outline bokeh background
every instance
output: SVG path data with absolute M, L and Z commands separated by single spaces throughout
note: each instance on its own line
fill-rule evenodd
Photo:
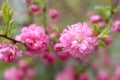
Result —
M 69 25 L 76 23 L 80 21 L 82 22 L 87 21 L 88 21 L 87 14 L 90 11 L 94 11 L 94 6 L 99 5 L 105 5 L 105 0 L 49 0 L 47 7 L 47 9 L 54 8 L 59 12 L 59 14 L 58 18 L 52 21 L 52 23 L 56 23 L 57 27 L 61 30 Z M 79 65 L 81 67 L 80 63 L 71 59 L 65 62 L 58 60 L 58 62 L 56 64 L 52 65 L 46 64 L 42 59 L 34 58 L 36 57 L 31 58 L 27 57 L 24 57 L 35 69 L 37 73 L 37 75 L 34 80 L 54 80 L 54 78 L 55 74 L 62 70 L 65 66 L 75 64 Z M 14 30 L 14 34 L 19 34 L 21 29 L 23 25 L 24 24 L 29 22 L 29 16 L 27 14 L 27 6 L 25 5 L 23 0 L 9 0 L 11 4 L 14 9 L 15 13 L 13 19 L 14 17 L 15 23 L 18 27 L 18 28 Z M 113 63 L 118 64 L 120 64 L 120 36 L 113 40 L 112 45 L 109 49 L 109 53 L 111 56 Z M 0 61 L 0 80 L 3 80 L 3 71 L 11 66 L 13 66 L 17 64 L 17 62 L 9 63 L 5 63 Z M 118 13 L 113 16 L 117 19 L 119 19 L 120 17 L 119 13 Z M 0 8 L 1 6 L 5 0 L 0 0 Z M 114 3 L 117 0 L 112 0 L 113 5 Z M 34 19 L 33 22 L 36 22 L 36 19 Z

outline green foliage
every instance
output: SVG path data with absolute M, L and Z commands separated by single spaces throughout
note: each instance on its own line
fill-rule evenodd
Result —
M 110 36 L 108 35 L 110 31 L 109 27 L 106 27 L 98 36 L 98 38 L 102 39 L 103 38 L 108 38 Z
M 10 4 L 7 0 L 2 6 L 2 10 L 3 18 L 6 24 L 6 29 L 5 26 L 3 32 L 5 32 L 0 34 L 2 34 L 12 38 L 13 36 L 12 30 L 16 28 L 17 27 L 13 25 L 14 20 L 12 20 L 12 17 L 14 13 L 14 11 L 10 5 Z
M 113 10 L 114 13 L 120 11 L 120 6 L 118 6 L 114 9 Z
M 107 5 L 110 6 L 111 6 L 111 0 L 105 0 Z
M 4 27 L 2 26 L 0 26 L 0 34 L 4 34 Z
M 99 39 L 98 45 L 105 48 L 107 47 L 104 41 L 100 40 Z
M 94 25 L 93 26 L 93 34 L 96 35 L 97 35 L 99 30 L 99 26 L 96 24 Z
M 18 27 L 13 24 L 14 20 L 10 20 L 7 31 L 7 35 L 10 37 L 13 37 L 13 31 L 12 33 L 13 29 L 17 28 Z
M 9 22 L 11 19 L 14 13 L 13 9 L 11 7 L 9 2 L 8 1 L 4 3 L 2 7 L 2 10 L 3 18 L 5 22 Z
M 95 6 L 95 8 L 94 8 L 99 15 L 101 15 L 104 20 L 108 19 L 110 17 L 111 13 L 111 6 Z

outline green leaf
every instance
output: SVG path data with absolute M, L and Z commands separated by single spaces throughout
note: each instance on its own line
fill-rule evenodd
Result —
M 14 29 L 18 26 L 13 25 L 14 20 L 10 20 L 9 25 L 8 23 L 7 35 L 12 38 L 13 36 L 13 31 L 12 33 L 13 29 Z
M 111 14 L 111 9 L 113 9 L 109 6 L 95 6 L 94 8 L 97 13 L 97 14 L 101 15 L 104 20 L 108 19 Z
M 2 7 L 2 12 L 5 23 L 6 22 L 10 21 L 9 20 L 9 11 L 10 5 L 8 1 L 4 3 Z
M 99 30 L 99 26 L 96 24 L 94 25 L 93 26 L 93 34 L 96 35 L 97 35 Z
M 110 31 L 109 27 L 106 27 L 98 36 L 98 38 L 104 38 L 110 36 L 108 35 Z
M 112 11 L 115 12 L 116 12 L 120 11 L 120 6 L 118 6 Z
M 4 34 L 4 27 L 2 26 L 0 26 L 0 34 Z
M 102 47 L 106 48 L 107 46 L 104 41 L 100 40 L 99 39 L 98 45 Z
M 14 13 L 14 11 L 11 7 L 9 2 L 7 0 L 2 6 L 2 12 L 4 21 L 8 23 L 12 17 Z
M 109 0 L 105 0 L 107 5 L 111 6 L 111 1 Z

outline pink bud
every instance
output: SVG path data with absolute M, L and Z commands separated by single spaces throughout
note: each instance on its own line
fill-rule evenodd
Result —
M 94 23 L 98 23 L 101 19 L 102 18 L 98 15 L 93 15 L 89 17 L 91 22 Z
M 120 32 L 120 20 L 115 21 L 112 25 L 112 31 L 115 32 Z
M 35 12 L 39 10 L 38 6 L 33 4 L 32 6 L 31 4 L 30 11 L 31 12 Z
M 62 44 L 60 43 L 56 43 L 58 44 L 55 44 L 54 48 L 56 51 L 60 51 L 62 48 Z
M 105 38 L 107 39 L 103 39 L 103 40 L 108 47 L 111 43 L 112 41 L 112 38 Z
M 58 12 L 54 9 L 50 9 L 49 12 L 50 17 L 53 19 L 54 19 L 58 16 Z
M 24 70 L 25 69 L 28 67 L 28 63 L 24 60 L 20 60 L 19 62 L 19 66 L 18 64 L 19 68 L 20 68 Z

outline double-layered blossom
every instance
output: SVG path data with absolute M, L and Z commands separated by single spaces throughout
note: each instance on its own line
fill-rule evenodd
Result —
M 16 45 L 13 45 L 9 43 L 0 43 L 0 60 L 4 61 L 5 62 L 10 62 L 14 61 L 18 59 L 19 58 L 17 57 L 22 55 L 22 51 L 20 51 Z
M 79 22 L 80 23 L 77 23 L 68 27 L 68 29 L 64 29 L 64 31 L 62 32 L 59 40 L 61 44 L 64 51 L 68 52 L 74 57 L 78 59 L 83 59 L 89 54 L 94 51 L 95 47 L 97 44 L 97 39 L 93 34 L 92 28 L 91 28 L 85 23 L 83 23 L 83 24 Z
M 26 44 L 27 48 L 28 49 L 27 54 L 31 56 L 32 55 L 34 55 L 43 51 L 46 50 L 49 42 L 47 35 L 45 33 L 44 29 L 42 27 L 35 24 L 31 24 L 30 26 L 26 27 L 25 26 L 22 30 L 22 33 L 20 35 L 16 36 L 16 40 L 20 41 Z

